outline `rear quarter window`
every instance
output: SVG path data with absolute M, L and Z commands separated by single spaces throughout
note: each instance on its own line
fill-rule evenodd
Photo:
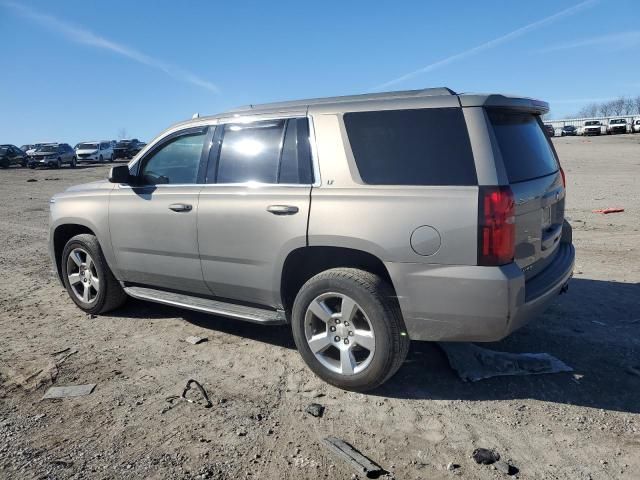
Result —
M 509 182 L 516 183 L 546 176 L 557 172 L 559 167 L 555 154 L 537 116 L 529 113 L 523 113 L 506 110 L 490 109 L 488 113 L 501 154 Z
M 434 108 L 430 109 L 395 110 L 345 113 L 343 118 L 354 158 L 363 182 L 373 185 L 449 185 L 456 186 L 477 185 L 477 179 L 472 151 L 464 117 L 461 108 Z

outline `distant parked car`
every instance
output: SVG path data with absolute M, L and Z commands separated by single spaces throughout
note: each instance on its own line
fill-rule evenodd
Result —
M 68 164 L 72 168 L 76 168 L 77 159 L 74 150 L 69 144 L 63 143 L 54 143 L 44 145 L 36 149 L 34 153 L 30 157 L 28 161 L 28 166 L 31 168 L 35 168 L 38 166 L 43 166 L 55 168 L 61 168 L 64 164 Z
M 602 128 L 603 126 L 601 122 L 596 120 L 586 121 L 581 129 L 580 128 L 579 134 L 587 136 L 590 135 L 600 135 L 602 132 Z
M 638 119 L 634 119 L 632 125 L 632 133 L 640 133 L 640 118 Z
M 549 137 L 554 137 L 555 135 L 555 130 L 552 124 L 544 124 L 544 127 L 546 132 Z
M 626 119 L 610 119 L 606 128 L 606 132 L 608 135 L 615 134 L 623 133 L 627 133 L 627 123 Z
M 114 159 L 121 158 L 125 158 L 130 159 L 142 149 L 139 147 L 140 141 L 134 138 L 135 139 L 122 140 L 118 141 L 118 142 L 114 148 Z
M 13 145 L 9 144 L 2 144 L 0 147 L 0 168 L 7 168 L 11 165 L 20 165 L 25 168 L 27 164 L 27 157 L 24 151 L 17 147 Z
M 37 149 L 50 143 L 52 142 L 42 142 L 44 143 L 39 143 L 27 145 L 24 146 L 29 148 L 22 148 L 22 149 L 26 154 L 29 158 L 30 157 L 34 154 Z
M 577 129 L 575 126 L 571 125 L 567 125 L 561 128 L 561 136 L 576 136 L 577 134 Z
M 112 162 L 114 159 L 114 152 L 110 141 L 95 141 L 93 142 L 84 142 L 77 145 L 75 149 L 75 152 L 78 162 L 98 162 L 102 163 L 107 161 Z

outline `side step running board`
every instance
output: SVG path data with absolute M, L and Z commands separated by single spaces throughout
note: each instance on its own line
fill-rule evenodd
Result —
M 276 311 L 272 310 L 246 306 L 176 293 L 142 287 L 132 286 L 124 287 L 125 292 L 132 297 L 139 299 L 192 310 L 256 323 L 273 325 L 286 323 L 286 318 L 284 312 L 280 310 Z

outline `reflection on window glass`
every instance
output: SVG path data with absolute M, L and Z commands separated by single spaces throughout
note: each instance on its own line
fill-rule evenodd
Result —
M 225 126 L 218 166 L 217 183 L 241 183 L 245 182 L 276 183 L 277 179 L 284 125 L 285 120 L 278 120 L 249 123 L 251 124 L 229 124 Z
M 191 184 L 196 183 L 204 139 L 206 134 L 204 133 L 196 134 L 179 137 L 165 145 L 150 158 L 145 164 L 142 174 L 143 183 L 148 185 L 167 184 Z

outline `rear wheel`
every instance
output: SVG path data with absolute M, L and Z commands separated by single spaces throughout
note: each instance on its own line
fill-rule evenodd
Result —
M 82 234 L 73 237 L 66 244 L 61 257 L 61 268 L 64 285 L 70 297 L 83 311 L 93 314 L 105 313 L 122 305 L 126 300 L 127 296 L 109 268 L 105 260 L 98 242 L 95 236 L 90 234 Z
M 56 161 L 55 166 L 56 169 L 60 169 L 62 166 L 62 162 L 60 158 L 59 157 Z
M 70 166 L 72 168 L 76 168 L 77 164 L 77 158 L 74 156 L 71 161 Z
M 295 300 L 292 315 L 292 326 L 295 343 L 302 357 L 313 372 L 325 381 L 340 388 L 356 391 L 366 391 L 378 387 L 395 374 L 406 357 L 409 347 L 409 341 L 399 307 L 392 289 L 382 278 L 369 272 L 353 268 L 336 268 L 318 274 L 303 285 Z

